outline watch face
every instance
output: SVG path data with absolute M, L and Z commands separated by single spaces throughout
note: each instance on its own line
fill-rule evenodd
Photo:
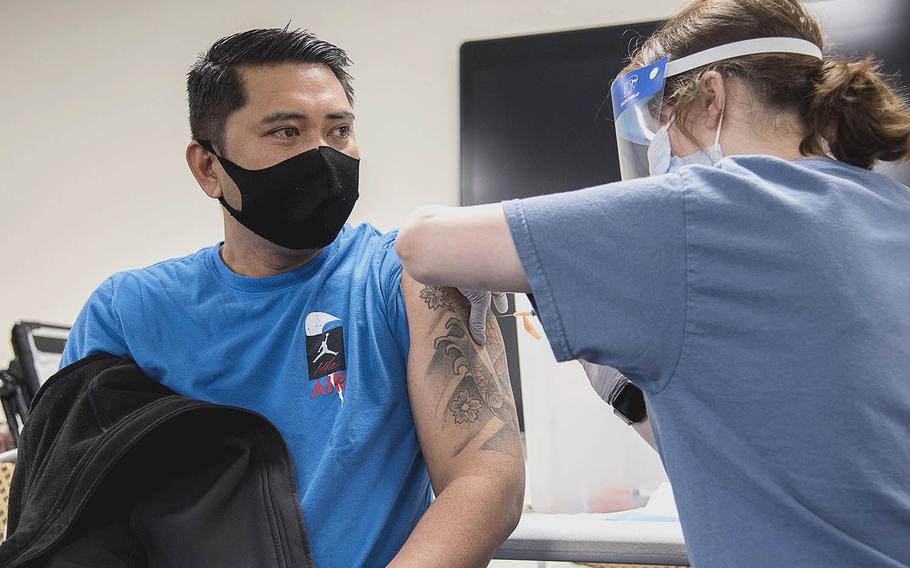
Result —
M 626 383 L 621 388 L 617 394 L 611 402 L 615 413 L 625 418 L 628 423 L 634 423 L 641 422 L 646 416 L 646 408 L 643 393 L 640 389 L 630 383 Z

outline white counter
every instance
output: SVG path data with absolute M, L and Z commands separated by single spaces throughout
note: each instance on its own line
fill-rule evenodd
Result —
M 610 515 L 598 514 L 560 514 L 526 513 L 513 533 L 494 555 L 496 559 L 594 562 L 684 566 L 689 564 L 680 524 L 674 521 L 627 520 L 607 520 Z

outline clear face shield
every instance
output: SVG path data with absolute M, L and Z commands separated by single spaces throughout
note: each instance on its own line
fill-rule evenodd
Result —
M 814 57 L 823 61 L 823 51 L 814 43 L 800 38 L 780 37 L 770 37 L 746 40 L 718 46 L 678 59 L 663 58 L 650 65 L 631 71 L 620 76 L 612 83 L 611 91 L 618 151 L 622 180 L 650 176 L 648 149 L 660 130 L 670 120 L 663 106 L 665 82 L 667 78 L 721 61 L 751 55 L 771 53 L 789 53 Z
M 648 148 L 661 126 L 661 116 L 667 65 L 670 58 L 664 57 L 653 64 L 622 75 L 615 80 L 611 87 L 618 151 L 622 180 L 649 176 Z

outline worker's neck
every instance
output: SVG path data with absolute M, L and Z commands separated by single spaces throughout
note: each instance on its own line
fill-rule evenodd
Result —
M 760 141 L 756 140 L 746 144 L 739 144 L 729 147 L 722 147 L 724 156 L 748 155 L 763 155 L 775 157 L 790 161 L 796 160 L 807 157 L 800 152 L 799 147 L 799 142 L 788 144 L 769 141 Z
M 226 214 L 225 219 L 225 240 L 220 252 L 221 257 L 227 267 L 236 274 L 247 277 L 264 277 L 273 276 L 299 268 L 314 259 L 322 249 L 308 250 L 294 250 L 278 246 L 251 231 Z
M 759 132 L 751 125 L 739 129 L 735 123 L 730 125 L 730 129 L 722 135 L 721 146 L 724 156 L 749 155 L 763 155 L 772 156 L 791 161 L 807 157 L 799 150 L 803 139 L 803 134 L 793 129 L 780 128 L 776 129 L 769 129 Z

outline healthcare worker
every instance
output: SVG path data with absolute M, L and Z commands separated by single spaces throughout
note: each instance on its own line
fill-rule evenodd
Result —
M 674 490 L 691 561 L 695 567 L 910 567 L 910 189 L 870 170 L 876 162 L 904 159 L 910 154 L 910 111 L 869 60 L 849 62 L 823 55 L 823 32 L 797 0 L 700 0 L 690 5 L 644 42 L 612 89 L 624 181 L 579 191 L 469 208 L 426 208 L 416 213 L 398 237 L 397 248 L 409 273 L 424 283 L 490 290 L 532 292 L 557 360 L 579 359 L 616 368 L 644 393 L 659 451 Z

